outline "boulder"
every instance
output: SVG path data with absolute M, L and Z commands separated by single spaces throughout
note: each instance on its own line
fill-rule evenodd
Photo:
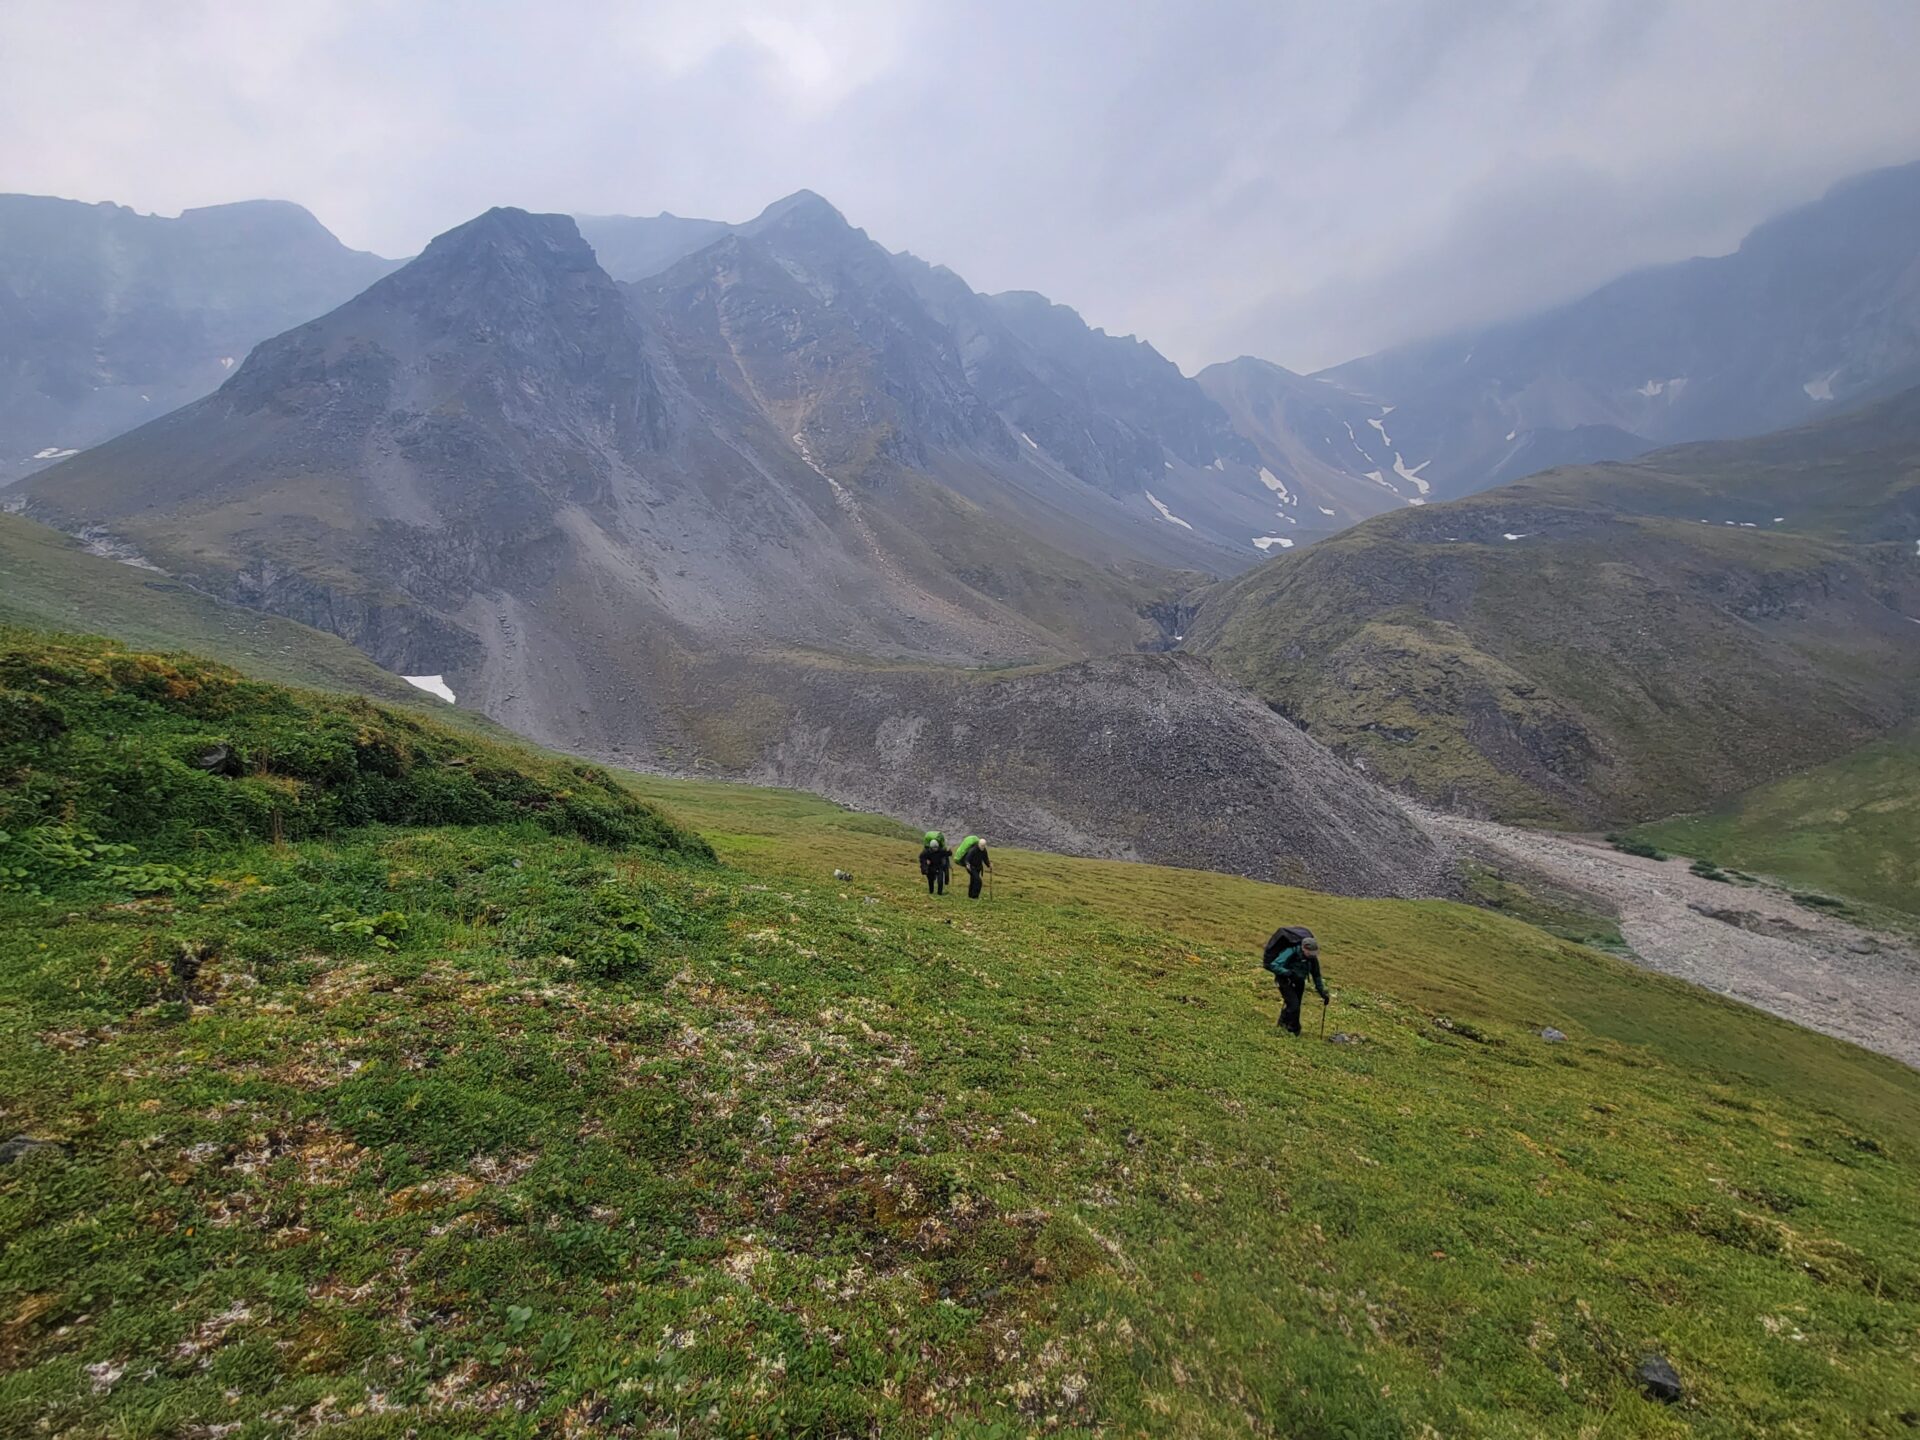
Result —
M 24 1135 L 17 1135 L 0 1143 L 0 1166 L 11 1165 L 30 1153 L 43 1150 L 53 1150 L 64 1154 L 70 1152 L 71 1147 L 64 1142 L 37 1139 Z
M 1667 1358 L 1656 1352 L 1649 1352 L 1642 1357 L 1636 1376 L 1646 1394 L 1666 1404 L 1673 1404 L 1682 1400 L 1684 1392 L 1681 1379 Z

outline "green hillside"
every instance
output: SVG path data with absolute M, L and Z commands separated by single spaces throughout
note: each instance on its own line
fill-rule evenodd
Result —
M 219 657 L 263 679 L 369 695 L 378 699 L 444 710 L 440 702 L 432 700 L 343 640 L 298 623 L 218 601 L 163 574 L 89 554 L 76 540 L 17 515 L 0 514 L 0 623 L 64 632 L 106 634 L 136 648 L 185 649 Z
M 286 693 L 195 661 L 10 637 L 0 652 L 0 1090 L 8 1131 L 59 1141 L 0 1168 L 0 1432 L 87 1435 L 872 1434 L 1898 1435 L 1920 1401 L 1911 1348 L 1920 1319 L 1920 1075 L 1485 912 L 1447 904 L 1340 900 L 1217 876 L 1001 851 L 991 900 L 928 899 L 897 827 L 794 795 L 651 779 L 622 791 L 601 772 L 513 752 L 376 705 Z M 1310 923 L 1325 938 L 1339 1044 L 1277 1036 L 1256 947 L 1280 920 Z M 1670 1358 L 1687 1390 L 1673 1408 L 1642 1395 L 1634 1373 L 1649 1350 Z
M 1637 463 L 1563 470 L 1454 502 L 1378 517 L 1321 544 L 1277 558 L 1206 599 L 1186 641 L 1376 777 L 1438 803 L 1531 823 L 1603 825 L 1707 807 L 1755 782 L 1825 763 L 1913 717 L 1920 683 L 1920 566 L 1913 562 L 1913 535 L 1920 532 L 1920 394 L 1859 415 L 1758 441 L 1684 447 Z
M 1753 790 L 1713 813 L 1687 816 L 1643 827 L 1638 833 L 1660 847 L 1740 869 L 1768 874 L 1799 886 L 1881 904 L 1920 916 L 1920 731 L 1911 729 L 1829 763 Z

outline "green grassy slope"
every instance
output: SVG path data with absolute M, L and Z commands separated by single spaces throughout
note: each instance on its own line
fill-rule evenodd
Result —
M 1712 813 L 1680 817 L 1640 828 L 1639 834 L 1660 847 L 1750 871 L 1766 873 L 1797 885 L 1893 907 L 1911 914 L 1920 914 L 1920 730 L 1911 729 L 1813 769 L 1757 788 Z
M 1755 782 L 1832 759 L 1913 717 L 1920 684 L 1920 571 L 1912 555 L 1920 524 L 1920 395 L 1858 416 L 1764 440 L 1677 449 L 1635 464 L 1558 471 L 1460 501 L 1378 517 L 1313 548 L 1277 558 L 1206 599 L 1186 642 L 1381 778 L 1432 800 L 1529 822 L 1601 824 L 1702 808 Z
M 314 727 L 346 750 L 293 776 L 268 763 L 207 784 L 299 783 L 318 824 L 274 846 L 202 793 L 183 837 L 175 804 L 116 814 L 90 779 L 118 750 L 175 756 L 217 698 L 250 746 L 275 733 L 288 700 L 180 662 L 14 647 L 5 660 L 7 829 L 41 833 L 55 792 L 60 825 L 113 834 L 136 855 L 48 847 L 0 892 L 0 1089 L 7 1128 L 69 1142 L 0 1169 L 0 1431 L 265 1435 L 319 1424 L 344 1437 L 629 1433 L 1365 1435 L 1894 1435 L 1920 1400 L 1910 1349 L 1920 1318 L 1920 1075 L 1491 915 L 1447 904 L 1342 901 L 1215 876 L 1003 852 L 993 900 L 928 899 L 895 828 L 797 796 L 650 779 L 635 788 L 714 840 L 717 865 L 636 800 L 624 837 L 559 821 L 580 795 L 619 810 L 601 779 L 526 760 L 513 811 L 450 807 L 437 825 L 352 824 L 337 798 L 393 780 L 393 817 L 475 768 L 467 738 L 345 701 Z M 1277 1036 L 1255 948 L 1280 919 L 1311 922 L 1326 939 L 1340 1046 Z M 1641 1397 L 1632 1376 L 1643 1349 L 1670 1355 L 1689 1390 L 1674 1410 Z M 56 743 L 19 733 L 51 702 L 70 719 Z M 417 761 L 389 774 L 394 733 Z
M 218 601 L 164 575 L 91 555 L 70 537 L 15 515 L 0 514 L 0 623 L 57 631 L 108 635 L 137 648 L 189 650 L 214 655 L 262 679 L 339 690 L 407 704 L 445 708 L 339 638 L 294 622 Z

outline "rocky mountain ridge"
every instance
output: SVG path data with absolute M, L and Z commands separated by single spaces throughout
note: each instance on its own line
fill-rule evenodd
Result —
M 0 195 L 0 486 L 198 398 L 230 378 L 255 344 L 348 300 L 399 263 L 342 246 L 306 209 L 282 201 L 252 201 L 187 210 L 175 219 L 141 214 L 125 207 L 26 195 Z

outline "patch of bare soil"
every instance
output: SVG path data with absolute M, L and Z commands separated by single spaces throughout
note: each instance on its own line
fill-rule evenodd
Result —
M 1654 860 L 1623 854 L 1598 841 L 1520 829 L 1486 821 L 1430 813 L 1426 818 L 1435 830 L 1602 902 L 1617 913 L 1623 937 L 1643 965 L 1920 1068 L 1920 957 L 1903 941 L 1795 902 L 1784 892 L 1765 885 L 1735 885 L 1694 876 L 1685 860 Z

